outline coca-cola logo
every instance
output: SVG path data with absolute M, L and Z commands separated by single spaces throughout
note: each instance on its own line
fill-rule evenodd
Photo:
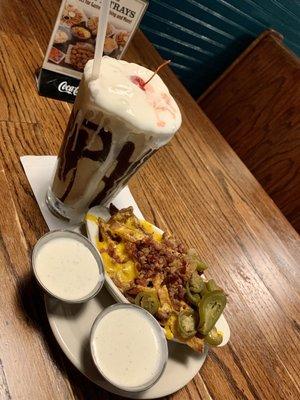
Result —
M 64 81 L 60 83 L 58 87 L 58 90 L 63 93 L 73 94 L 75 96 L 77 95 L 78 89 L 80 87 L 76 86 L 68 85 L 67 81 Z

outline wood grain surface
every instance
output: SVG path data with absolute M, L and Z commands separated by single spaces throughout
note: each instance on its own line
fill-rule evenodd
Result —
M 283 38 L 275 31 L 264 31 L 199 99 L 199 104 L 225 138 L 298 232 L 300 232 L 300 85 L 300 60 L 282 44 Z
M 133 194 L 146 218 L 162 228 L 174 232 L 190 246 L 195 247 L 210 266 L 209 274 L 223 285 L 230 297 L 225 314 L 231 328 L 231 341 L 226 347 L 212 350 L 199 374 L 185 388 L 167 398 L 173 400 L 282 399 L 295 400 L 300 398 L 299 383 L 299 237 L 269 197 L 172 73 L 167 67 L 161 74 L 179 103 L 183 114 L 183 125 L 178 135 L 168 145 L 153 156 L 129 184 Z M 41 65 L 60 0 L 13 0 L 0 2 L 0 158 L 0 380 L 0 400 L 23 400 L 118 399 L 90 382 L 71 365 L 53 338 L 46 317 L 42 296 L 32 278 L 30 270 L 30 256 L 33 245 L 47 229 L 21 166 L 19 156 L 29 154 L 57 154 L 71 108 L 65 103 L 38 97 L 33 72 Z M 160 64 L 161 59 L 147 40 L 138 31 L 127 53 L 126 58 L 152 68 Z

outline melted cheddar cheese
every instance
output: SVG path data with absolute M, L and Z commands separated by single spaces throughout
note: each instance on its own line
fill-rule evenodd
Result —
M 95 223 L 98 224 L 98 217 L 92 214 L 87 213 L 85 216 L 86 221 L 87 220 Z
M 118 262 L 112 257 L 108 253 L 108 248 L 109 244 L 107 240 L 104 239 L 103 241 L 97 241 L 97 247 L 101 254 L 105 269 L 105 270 L 111 278 L 117 279 L 120 283 L 127 284 L 134 280 L 138 275 L 134 261 L 128 260 L 128 257 L 126 253 L 125 246 L 123 242 L 119 243 L 114 246 L 114 253 L 116 257 L 123 262 Z M 162 234 L 156 232 L 152 224 L 144 220 L 140 220 L 140 223 L 144 231 L 149 234 L 152 234 L 154 240 L 160 242 L 162 239 Z M 86 219 L 97 223 L 98 219 L 94 216 L 90 214 L 86 214 Z M 125 225 L 130 229 L 135 230 L 136 228 L 131 221 L 127 221 Z
M 129 260 L 125 262 L 119 263 L 114 260 L 107 252 L 108 248 L 108 244 L 106 241 L 102 242 L 98 241 L 97 246 L 101 254 L 105 269 L 109 276 L 116 279 L 120 282 L 125 284 L 130 282 L 134 280 L 137 276 L 137 271 L 134 262 Z M 115 249 L 115 253 L 120 259 L 125 261 L 127 257 L 124 243 L 119 243 Z
M 172 315 L 167 321 L 164 327 L 165 335 L 168 340 L 170 340 L 174 339 L 175 326 L 177 321 L 177 317 L 174 315 Z
M 162 234 L 156 231 L 155 230 L 153 225 L 147 221 L 143 220 L 140 220 L 140 223 L 142 227 L 146 233 L 152 234 L 154 240 L 158 242 L 161 242 L 162 238 Z

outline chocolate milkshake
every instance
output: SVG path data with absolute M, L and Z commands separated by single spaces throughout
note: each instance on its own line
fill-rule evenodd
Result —
M 102 57 L 100 76 L 97 80 L 92 80 L 92 60 L 87 63 L 78 93 L 59 154 L 57 167 L 52 185 L 48 192 L 46 200 L 51 211 L 60 216 L 69 219 L 81 219 L 86 211 L 93 205 L 107 205 L 125 185 L 138 168 L 157 150 L 169 141 L 181 125 L 181 115 L 177 105 L 167 88 L 159 76 L 155 75 L 149 83 L 145 84 L 154 72 L 136 64 L 113 59 L 109 57 Z

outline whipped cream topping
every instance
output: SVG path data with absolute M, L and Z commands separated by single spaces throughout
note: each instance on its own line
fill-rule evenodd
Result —
M 86 64 L 84 72 L 84 78 L 88 85 L 91 97 L 96 106 L 102 108 L 107 114 L 113 114 L 132 126 L 133 131 L 138 132 L 148 133 L 152 135 L 159 134 L 173 135 L 180 128 L 181 122 L 181 114 L 178 106 L 161 78 L 156 74 L 148 84 L 142 85 L 153 75 L 153 71 L 134 63 L 130 63 L 104 56 L 101 62 L 100 76 L 97 80 L 92 80 L 92 73 L 93 59 Z

